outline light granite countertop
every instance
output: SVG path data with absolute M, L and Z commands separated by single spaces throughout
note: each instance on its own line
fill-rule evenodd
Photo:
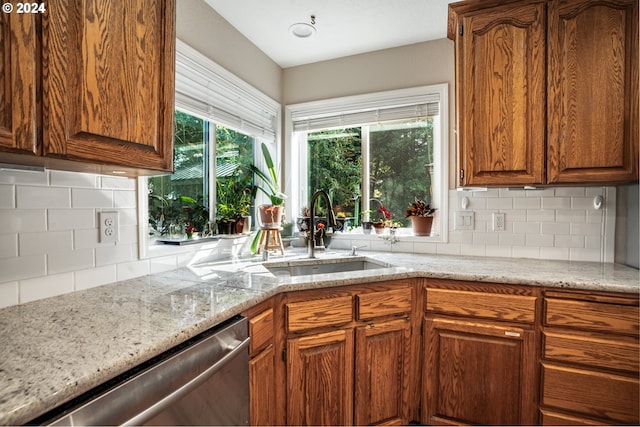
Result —
M 640 290 L 640 276 L 638 270 L 615 264 L 517 259 L 362 252 L 366 257 L 395 266 L 390 268 L 294 277 L 276 277 L 267 271 L 258 257 L 247 260 L 229 261 L 182 268 L 173 271 L 141 277 L 7 308 L 0 311 L 0 424 L 7 425 L 23 424 L 241 312 L 279 292 L 354 284 L 413 277 L 427 277 L 629 293 L 637 295 Z M 305 257 L 300 252 L 291 251 L 283 258 L 273 257 L 271 264 Z M 339 260 L 349 256 L 346 252 L 336 252 L 319 255 L 326 259 Z

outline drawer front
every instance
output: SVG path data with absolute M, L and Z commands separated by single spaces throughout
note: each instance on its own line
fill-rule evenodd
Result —
M 543 357 L 547 359 L 563 362 L 577 363 L 595 367 L 628 371 L 637 373 L 640 367 L 640 347 L 636 339 L 622 340 L 615 337 L 607 338 L 600 338 L 546 331 L 542 334 L 544 338 Z
M 542 410 L 540 413 L 541 425 L 546 426 L 582 426 L 603 425 L 607 425 L 607 423 L 596 421 L 592 419 L 577 417 L 552 411 Z
M 638 306 L 605 303 L 589 301 L 581 301 L 551 298 L 545 298 L 545 325 L 559 326 L 611 333 L 627 334 L 637 336 L 640 331 L 639 324 L 640 311 Z
M 426 311 L 454 315 L 468 316 L 516 322 L 533 323 L 535 318 L 535 305 L 537 297 L 533 296 L 509 295 L 468 291 L 427 288 L 426 299 Z
M 274 322 L 273 309 L 269 308 L 249 320 L 250 351 L 250 355 L 252 356 L 257 352 L 268 346 L 268 344 L 273 340 Z
M 341 325 L 353 321 L 353 304 L 351 296 L 345 296 L 307 301 L 286 303 L 287 317 L 287 328 L 289 332 L 297 332 L 309 329 L 331 326 Z
M 578 412 L 592 417 L 609 419 L 616 422 L 635 424 L 640 423 L 639 410 L 639 390 L 640 384 L 637 378 L 558 366 L 543 363 L 542 368 L 543 389 L 542 394 L 542 405 Z
M 356 296 L 358 315 L 358 319 L 370 319 L 376 317 L 381 317 L 391 315 L 399 315 L 411 312 L 412 298 L 412 288 L 399 288 L 397 289 L 364 293 Z

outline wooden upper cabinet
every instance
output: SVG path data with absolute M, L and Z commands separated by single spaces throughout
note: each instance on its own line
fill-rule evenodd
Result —
M 456 53 L 457 111 L 459 147 L 460 185 L 498 185 L 506 183 L 526 185 L 544 183 L 545 94 L 545 35 L 546 9 L 544 3 L 499 6 L 483 10 L 479 13 L 465 13 L 457 21 L 455 31 Z M 456 13 L 455 4 L 450 6 L 450 11 Z
M 48 11 L 43 17 L 43 128 L 44 155 L 99 164 L 165 171 L 171 171 L 173 166 L 172 139 L 174 100 L 175 40 L 175 1 L 133 0 L 118 2 L 103 0 L 59 0 L 48 3 Z
M 37 19 L 36 15 L 3 13 L 0 18 L 0 150 L 16 153 L 39 154 L 40 150 L 38 143 L 38 116 L 37 93 L 38 71 L 36 61 L 38 49 L 38 42 L 36 33 Z
M 628 182 L 638 177 L 638 0 L 572 0 L 550 2 L 549 16 L 548 129 L 548 182 L 553 183 Z
M 469 0 L 449 5 L 448 37 L 455 41 L 459 186 L 507 186 L 559 184 L 611 184 L 637 181 L 639 143 L 638 4 L 638 0 Z

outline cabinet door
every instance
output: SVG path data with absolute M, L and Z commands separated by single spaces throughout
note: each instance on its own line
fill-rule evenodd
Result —
M 554 1 L 550 2 L 549 20 L 548 126 L 548 182 L 553 183 L 610 183 L 638 180 L 638 66 L 638 0 L 599 1 L 589 0 Z
M 250 401 L 250 425 L 257 426 L 277 425 L 276 411 L 275 382 L 275 353 L 273 345 L 270 345 L 249 361 L 249 375 L 250 381 L 249 385 Z
M 545 35 L 546 15 L 545 4 L 541 2 L 523 5 L 519 3 L 486 9 L 478 13 L 465 13 L 458 21 L 456 40 L 456 74 L 460 185 L 520 185 L 539 184 L 544 182 L 545 120 Z
M 379 424 L 394 425 L 408 425 L 408 420 L 410 384 L 409 376 L 411 359 L 410 354 L 410 323 L 408 319 L 401 319 L 363 326 L 356 329 L 356 363 L 355 386 L 355 425 L 375 425 Z
M 0 17 L 0 150 L 18 153 L 39 154 L 40 150 L 37 139 L 37 124 L 38 117 L 36 96 L 38 73 L 36 63 L 37 53 L 36 16 L 29 14 L 3 13 Z
M 44 155 L 94 163 L 167 171 L 173 168 L 172 138 L 174 99 L 175 41 L 175 0 L 128 0 L 124 2 L 105 0 L 57 0 L 47 3 L 48 9 L 43 18 L 43 79 Z
M 537 424 L 535 342 L 534 331 L 525 329 L 485 323 L 434 318 L 426 318 L 425 331 L 423 378 L 423 423 L 432 424 L 533 425 Z
M 287 340 L 287 425 L 353 425 L 353 330 L 340 330 Z

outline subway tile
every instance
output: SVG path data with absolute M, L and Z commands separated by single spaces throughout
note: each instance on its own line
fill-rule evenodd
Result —
M 59 171 L 52 170 L 50 173 L 50 186 L 69 187 L 79 187 L 96 188 L 98 184 L 98 176 L 94 174 Z
M 540 259 L 540 248 L 536 247 L 520 246 L 512 246 L 512 258 L 527 258 Z
M 492 245 L 498 245 L 498 233 L 494 232 L 487 232 L 483 233 L 477 232 L 473 232 L 473 244 Z
M 93 189 L 73 188 L 71 189 L 72 201 L 72 206 L 75 208 L 111 208 L 114 206 L 113 195 L 113 190 Z
M 138 227 L 134 225 L 135 226 L 122 226 L 122 224 L 119 228 L 119 244 L 138 244 Z
M 595 236 L 599 236 L 602 231 L 602 227 L 600 223 L 572 223 L 570 227 L 570 234 L 575 235 Z
M 600 249 L 575 248 L 570 248 L 570 261 L 580 261 L 601 262 L 602 255 Z
M 487 209 L 490 210 L 500 209 L 504 209 L 504 210 L 513 208 L 513 199 L 509 197 L 505 198 L 486 198 L 487 204 Z
M 556 212 L 556 222 L 586 222 L 586 214 L 584 210 L 559 209 Z
M 394 252 L 412 253 L 413 251 L 414 242 L 406 241 L 402 241 L 401 239 L 401 241 L 395 243 L 395 244 L 391 245 L 391 250 Z
M 531 210 L 527 211 L 527 216 L 526 221 L 536 221 L 544 223 L 550 222 L 554 222 L 556 217 L 556 210 Z
M 72 292 L 74 287 L 73 284 L 73 273 L 62 273 L 64 274 L 50 275 L 33 279 L 21 280 L 19 284 L 20 290 L 20 303 L 24 303 Z
M 121 177 L 109 176 L 104 175 L 100 177 L 101 181 L 101 188 L 106 189 L 110 189 L 131 190 L 135 190 L 137 187 L 137 183 L 136 179 L 132 178 Z
M 149 264 L 148 260 L 139 260 L 135 261 L 117 264 L 116 267 L 117 280 L 119 281 L 142 276 L 149 274 L 150 270 Z
M 46 231 L 46 210 L 32 210 L 28 209 L 24 210 L 20 209 L 6 210 L 0 209 L 0 236 L 4 233 L 38 232 Z
M 437 253 L 437 250 L 438 244 L 434 243 L 425 243 L 427 242 L 420 243 L 416 242 L 415 244 L 414 242 L 414 252 L 417 253 L 429 254 L 433 254 Z
M 137 193 L 134 191 L 125 191 L 113 190 L 114 201 L 113 199 L 115 209 L 116 208 L 135 208 L 137 204 L 137 199 L 136 201 Z
M 460 255 L 467 256 L 485 256 L 486 252 L 486 245 L 460 244 Z
M 584 197 L 585 195 L 585 187 L 558 187 L 556 188 L 555 189 L 555 196 L 558 197 L 563 197 L 580 196 Z
M 578 235 L 554 235 L 554 247 L 575 248 L 584 248 L 584 236 Z
M 574 209 L 595 210 L 593 202 L 594 197 L 572 197 L 571 200 L 571 208 Z M 606 206 L 606 199 L 604 203 Z
M 485 248 L 485 252 L 486 256 L 491 257 L 512 257 L 512 247 L 510 246 L 487 245 Z
M 47 231 L 49 232 L 31 233 L 19 233 L 19 252 L 20 256 L 50 253 L 60 251 L 71 251 L 73 248 L 73 235 L 72 231 Z
M 116 282 L 116 265 L 106 265 L 106 266 L 75 271 L 74 274 L 75 290 L 81 290 L 91 288 L 109 283 Z
M 499 237 L 498 241 L 500 246 L 525 246 L 525 235 L 523 234 L 501 233 L 497 233 Z
M 585 248 L 590 249 L 598 249 L 602 247 L 602 236 L 598 235 L 599 236 L 585 236 Z
M 499 197 L 500 193 L 498 188 L 487 188 L 485 192 L 485 190 L 481 191 L 472 191 L 466 192 L 469 194 L 473 197 L 476 198 Z
M 535 234 L 540 232 L 541 227 L 541 223 L 533 221 L 527 222 L 513 222 L 513 233 Z
M 526 192 L 526 196 L 529 197 L 554 197 L 555 193 L 554 188 L 551 187 L 543 188 L 540 187 L 533 190 L 527 190 Z
M 3 308 L 19 304 L 19 287 L 17 281 L 10 281 L 12 282 L 0 283 L 0 308 Z
M 48 253 L 47 260 L 47 270 L 48 274 L 54 274 L 79 270 L 90 268 L 94 266 L 94 254 L 92 249 L 79 249 L 81 250 L 67 251 L 53 251 Z
M 527 221 L 527 216 L 529 211 L 522 209 L 512 209 L 514 210 L 504 211 L 505 215 L 505 221 L 508 227 L 510 222 L 511 223 L 517 221 Z
M 526 197 L 524 198 L 513 198 L 513 209 L 541 209 L 541 197 Z
M 534 247 L 554 247 L 554 236 L 549 234 L 525 234 L 525 246 Z
M 566 222 L 542 222 L 541 225 L 541 233 L 551 235 L 562 234 L 566 234 L 566 235 L 570 234 L 570 223 Z
M 557 260 L 569 260 L 570 248 L 546 247 L 540 247 L 540 259 Z
M 589 223 L 600 223 L 603 221 L 604 211 L 602 210 L 587 210 L 586 213 L 586 222 Z
M 5 169 L 0 171 L 0 183 L 13 184 L 28 184 L 41 185 L 45 186 L 48 185 L 48 175 L 47 171 L 31 171 L 9 170 Z
M 71 207 L 71 192 L 69 188 L 31 186 L 19 185 L 16 187 L 17 197 L 17 208 L 24 209 L 26 208 L 31 209 L 40 208 L 44 209 L 53 208 L 67 208 Z
M 460 245 L 458 244 L 446 244 L 436 243 L 436 254 L 441 255 L 460 255 Z
M 14 233 L 15 234 L 0 234 L 0 258 L 12 258 L 18 256 L 18 235 Z
M 129 226 L 138 224 L 137 209 L 133 208 L 134 209 L 118 209 L 120 226 Z
M 597 195 L 601 195 L 603 196 L 607 193 L 614 192 L 615 194 L 616 188 L 615 186 L 602 187 L 600 186 L 588 186 L 590 187 L 585 187 L 585 196 L 593 198 Z
M 527 191 L 529 191 L 522 188 L 500 188 L 499 191 L 499 195 L 501 198 L 504 197 L 523 198 L 526 197 Z
M 46 257 L 43 253 L 38 255 L 22 256 L 11 258 L 6 258 L 0 259 L 0 283 L 3 282 L 15 280 L 19 280 L 43 276 L 46 274 Z
M 49 209 L 47 213 L 48 229 L 53 231 L 62 230 L 97 228 L 95 210 L 87 208 L 85 209 Z
M 571 209 L 571 197 L 542 197 L 542 209 Z
M 471 244 L 473 241 L 473 233 L 470 231 L 462 231 L 458 230 L 449 232 L 449 243 Z
M 111 245 L 100 246 L 95 249 L 96 261 L 96 266 L 104 266 L 106 265 L 132 261 L 134 259 L 132 251 L 131 245 L 117 245 L 109 244 Z
M 15 186 L 11 185 L 6 185 L 0 184 L 0 209 L 8 209 L 15 208 Z
M 78 229 L 74 230 L 73 235 L 73 249 L 91 248 L 95 248 L 100 246 L 113 245 L 113 243 L 99 243 L 99 232 L 97 228 L 90 229 Z

